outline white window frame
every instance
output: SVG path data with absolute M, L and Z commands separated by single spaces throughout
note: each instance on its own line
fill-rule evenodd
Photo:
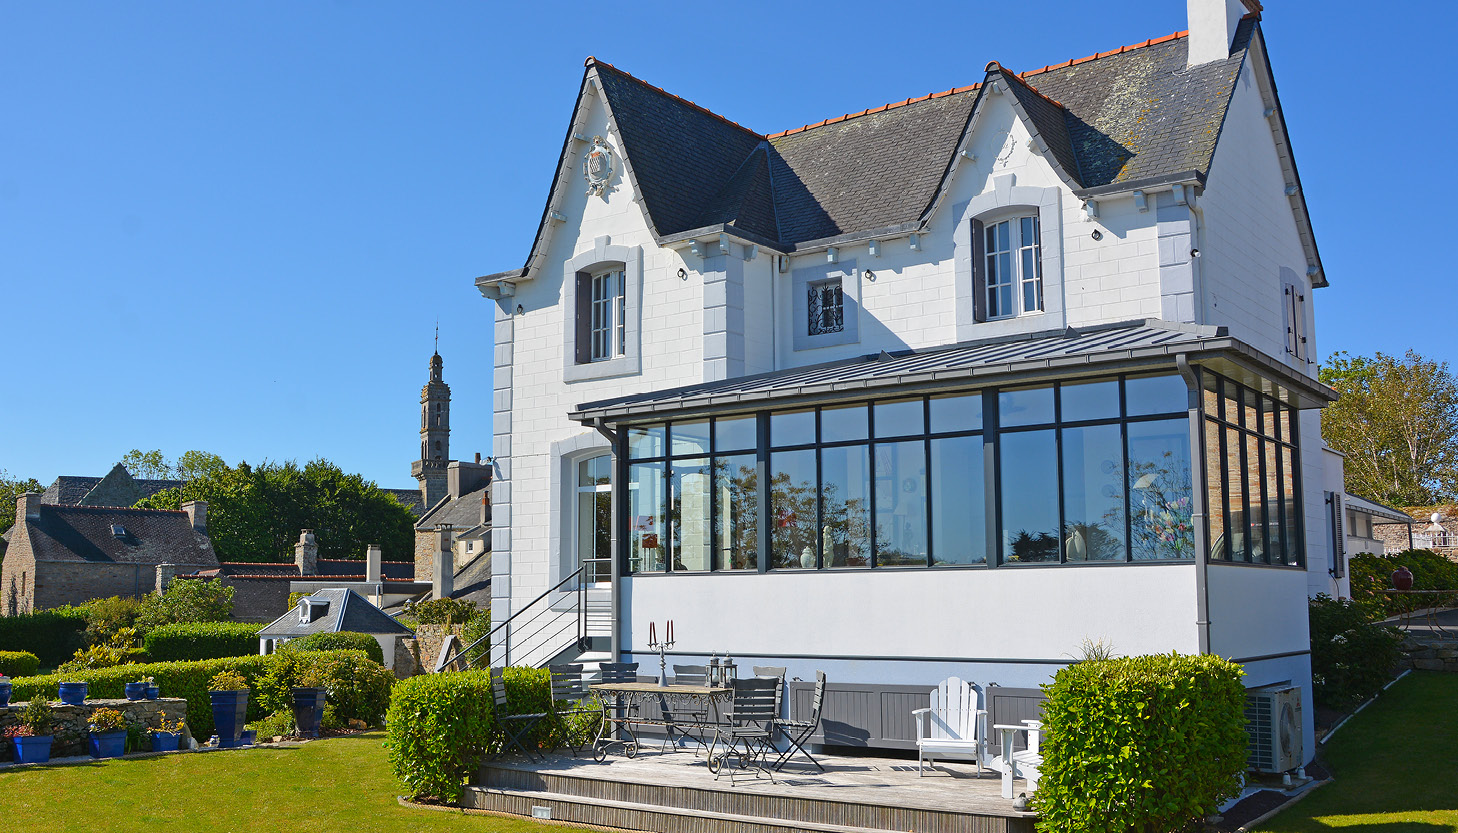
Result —
M 571 464 L 573 502 L 572 547 L 575 554 L 575 568 L 584 566 L 584 562 L 589 556 L 582 550 L 581 543 L 582 524 L 587 520 L 583 517 L 580 495 L 606 493 L 611 497 L 613 477 L 611 473 L 613 469 L 611 452 L 578 458 Z M 602 458 L 607 458 L 610 474 L 608 483 L 583 485 L 581 481 L 581 473 L 584 467 Z M 610 530 L 609 529 L 608 551 L 604 554 L 591 554 L 592 559 L 607 559 L 610 573 L 611 560 L 613 556 Z M 606 582 L 598 581 L 590 582 L 588 586 L 610 586 L 610 580 Z
M 1044 313 L 1045 309 L 1040 219 L 1037 211 L 984 221 L 983 232 L 984 236 L 985 282 L 987 321 L 1010 319 L 1024 315 Z M 1007 293 L 1008 308 L 1004 310 L 997 296 L 1003 292 Z M 1005 227 L 1007 231 L 1005 237 L 998 232 Z M 1029 292 L 1034 298 L 1029 304 Z M 999 268 L 999 262 L 1008 268 Z
M 589 334 L 591 345 L 591 362 L 608 361 L 626 355 L 626 282 L 625 269 L 614 269 L 593 275 L 591 279 L 591 320 L 589 326 Z
M 592 247 L 582 251 L 563 264 L 563 378 L 564 382 L 571 383 L 634 375 L 641 373 L 641 329 L 643 310 L 643 260 L 641 247 L 612 244 L 607 236 L 595 238 Z M 591 339 L 584 320 L 579 327 L 579 315 L 590 319 L 592 276 L 621 270 L 622 278 L 620 294 L 622 298 L 617 320 L 619 334 L 615 346 L 616 355 L 596 360 L 591 359 Z

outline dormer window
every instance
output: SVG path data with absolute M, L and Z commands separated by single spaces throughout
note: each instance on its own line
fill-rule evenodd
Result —
M 813 336 L 844 331 L 844 302 L 841 278 L 837 277 L 833 279 L 810 283 L 807 289 L 808 335 Z
M 328 600 L 305 597 L 299 602 L 299 624 L 308 624 L 316 621 L 327 613 L 329 606 Z
M 987 320 L 1009 318 L 1028 313 L 1042 312 L 1044 308 L 1039 217 L 1035 214 L 985 224 L 983 230 L 985 266 L 985 306 Z

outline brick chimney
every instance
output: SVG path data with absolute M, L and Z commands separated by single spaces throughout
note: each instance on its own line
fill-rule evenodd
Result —
M 207 514 L 208 504 L 204 501 L 189 501 L 181 504 L 181 509 L 189 518 L 193 530 L 199 534 L 207 535 Z
M 312 576 L 318 574 L 318 548 L 313 530 L 309 529 L 302 529 L 299 541 L 295 546 L 295 560 L 302 576 Z
M 1187 65 L 1191 67 L 1228 58 L 1236 30 L 1242 18 L 1249 13 L 1260 14 L 1261 4 L 1256 0 L 1186 0 L 1189 36 Z
M 367 548 L 366 560 L 365 581 L 370 582 L 382 581 L 382 548 L 380 544 L 370 544 Z
M 38 492 L 28 492 L 18 496 L 16 511 L 16 526 L 23 525 L 26 520 L 35 521 L 39 520 L 42 494 Z
M 453 554 L 454 540 L 454 527 L 443 523 L 436 526 L 435 551 L 433 555 L 432 598 L 438 599 L 451 597 L 453 589 L 454 558 Z

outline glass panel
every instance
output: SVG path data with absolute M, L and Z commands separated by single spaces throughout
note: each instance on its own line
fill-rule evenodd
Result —
M 1080 383 L 1065 383 L 1059 386 L 1061 407 L 1060 419 L 1063 423 L 1096 419 L 1118 419 L 1120 411 L 1118 379 Z
M 1269 441 L 1263 441 L 1262 445 L 1265 469 L 1266 539 L 1268 543 L 1269 563 L 1276 564 L 1285 564 L 1285 554 L 1281 531 L 1281 495 L 1277 462 L 1277 446 Z
M 1223 393 L 1223 417 L 1225 421 L 1237 425 L 1240 421 L 1239 390 L 1238 386 L 1228 380 L 1224 380 L 1222 385 Z
M 1118 424 L 1062 429 L 1062 480 L 1064 492 L 1064 510 L 1063 543 L 1067 561 L 1118 561 L 1126 558 L 1123 458 L 1121 430 Z
M 757 449 L 757 418 L 751 415 L 739 417 L 720 418 L 714 419 L 714 430 L 715 450 L 719 452 Z
M 986 563 L 986 533 L 984 471 L 984 439 L 980 436 L 966 436 L 931 440 L 932 547 L 934 565 Z M 937 416 L 934 403 L 933 420 Z
M 665 425 L 653 425 L 652 426 L 632 427 L 628 428 L 628 442 L 630 459 L 638 459 L 664 456 L 665 443 Z
M 824 567 L 864 567 L 870 565 L 871 540 L 870 511 L 870 462 L 868 445 L 822 449 L 821 454 L 821 475 L 822 521 L 820 542 Z
M 1262 486 L 1260 440 L 1256 435 L 1246 434 L 1244 438 L 1245 442 L 1245 469 L 1244 476 L 1249 514 L 1249 533 L 1250 561 L 1254 563 L 1268 563 L 1268 549 L 1264 539 L 1265 523 L 1262 499 Z
M 1280 421 L 1281 419 L 1280 432 L 1282 441 L 1294 445 L 1297 439 L 1296 435 L 1297 427 L 1294 410 L 1284 405 L 1280 407 Z
M 1188 410 L 1188 388 L 1183 378 L 1178 375 L 1130 377 L 1125 379 L 1125 392 L 1127 412 L 1129 416 L 1135 416 L 1183 412 Z
M 612 455 L 601 455 L 582 461 L 578 466 L 578 486 L 583 487 L 609 486 L 611 481 Z
M 997 248 L 1000 250 L 1006 250 L 1010 248 L 1010 231 L 1011 225 L 1010 221 L 1005 221 L 997 224 L 996 228 L 997 232 Z
M 1052 387 L 1037 387 L 999 391 L 998 397 L 1000 421 L 1003 427 L 1025 425 L 1053 423 L 1054 419 L 1054 391 Z
M 1243 420 L 1242 425 L 1247 431 L 1258 432 L 1258 420 L 1255 406 L 1256 394 L 1252 391 L 1243 387 L 1241 390 L 1241 396 L 1243 407 Z
M 770 492 L 771 552 L 770 567 L 778 569 L 813 569 L 817 566 L 815 533 L 816 525 L 816 452 L 812 450 L 773 453 L 770 458 L 771 476 Z
M 1246 495 L 1245 473 L 1242 461 L 1242 452 L 1243 444 L 1240 433 L 1237 429 L 1226 427 L 1225 432 L 1225 460 L 1226 482 L 1228 486 L 1229 515 L 1230 557 L 1232 561 L 1249 562 L 1250 555 L 1247 543 L 1245 493 Z
M 709 438 L 710 426 L 707 420 L 688 422 L 673 422 L 670 426 L 670 435 L 672 452 L 674 456 L 688 455 L 701 456 L 709 454 Z
M 631 572 L 662 572 L 666 564 L 666 546 L 665 533 L 666 499 L 663 462 L 637 463 L 629 465 L 629 568 Z
M 1302 530 L 1300 524 L 1296 495 L 1296 488 L 1293 464 L 1293 453 L 1291 449 L 1283 447 L 1280 451 L 1284 475 L 1282 485 L 1282 501 L 1285 518 L 1286 543 L 1285 550 L 1287 564 L 1298 566 L 1303 562 L 1301 555 Z
M 1217 418 L 1221 418 L 1219 389 L 1220 379 L 1216 374 L 1207 371 L 1202 371 L 1203 398 L 1204 411 L 1206 416 Z
M 710 472 L 708 459 L 675 460 L 671 472 L 672 563 L 674 571 L 707 571 L 710 567 Z
M 894 443 L 878 443 L 875 448 L 876 474 L 876 516 L 875 537 L 876 565 L 884 566 L 928 564 L 927 483 L 925 443 L 920 440 Z
M 1225 467 L 1220 451 L 1221 429 L 1217 423 L 1208 419 L 1205 423 L 1205 466 L 1207 481 L 1207 493 L 1206 522 L 1209 535 L 1209 556 L 1211 560 L 1230 560 L 1229 544 L 1225 536 L 1225 510 L 1223 476 Z
M 1261 433 L 1269 437 L 1274 437 L 1277 430 L 1275 423 L 1275 415 L 1274 411 L 1275 405 L 1274 401 L 1268 397 L 1262 396 L 1259 400 L 1260 417 L 1261 427 Z
M 865 404 L 845 407 L 825 408 L 821 410 L 821 441 L 827 443 L 851 440 L 864 440 L 868 438 L 868 410 Z
M 1002 434 L 999 465 L 1003 559 L 1008 563 L 1058 562 L 1059 557 L 1058 532 L 1059 520 L 1056 434 L 1052 429 Z
M 815 430 L 815 412 L 811 410 L 780 412 L 771 414 L 770 421 L 771 444 L 775 447 L 812 444 L 816 441 Z
M 925 433 L 923 401 L 919 399 L 874 403 L 874 429 L 877 438 L 902 436 L 921 435 Z
M 587 582 L 605 582 L 610 580 L 611 492 L 578 491 L 578 553 L 585 570 L 584 577 Z
M 758 528 L 759 500 L 755 454 L 714 458 L 713 486 L 717 500 L 713 534 L 718 556 L 714 568 L 722 570 L 752 570 L 758 568 Z
M 1194 553 L 1192 470 L 1189 442 L 1189 424 L 1185 418 L 1132 424 L 1127 425 L 1129 498 L 1132 553 L 1134 560 L 1192 558 Z
M 982 397 L 980 393 L 934 397 L 930 398 L 930 412 L 931 430 L 935 433 L 980 430 L 982 426 Z

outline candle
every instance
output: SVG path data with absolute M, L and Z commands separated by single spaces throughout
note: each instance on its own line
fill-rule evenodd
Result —
M 667 622 L 667 641 L 671 643 L 673 642 L 673 620 L 669 619 Z
M 656 643 L 656 634 L 655 623 L 650 621 L 649 634 L 649 640 L 650 644 Z

